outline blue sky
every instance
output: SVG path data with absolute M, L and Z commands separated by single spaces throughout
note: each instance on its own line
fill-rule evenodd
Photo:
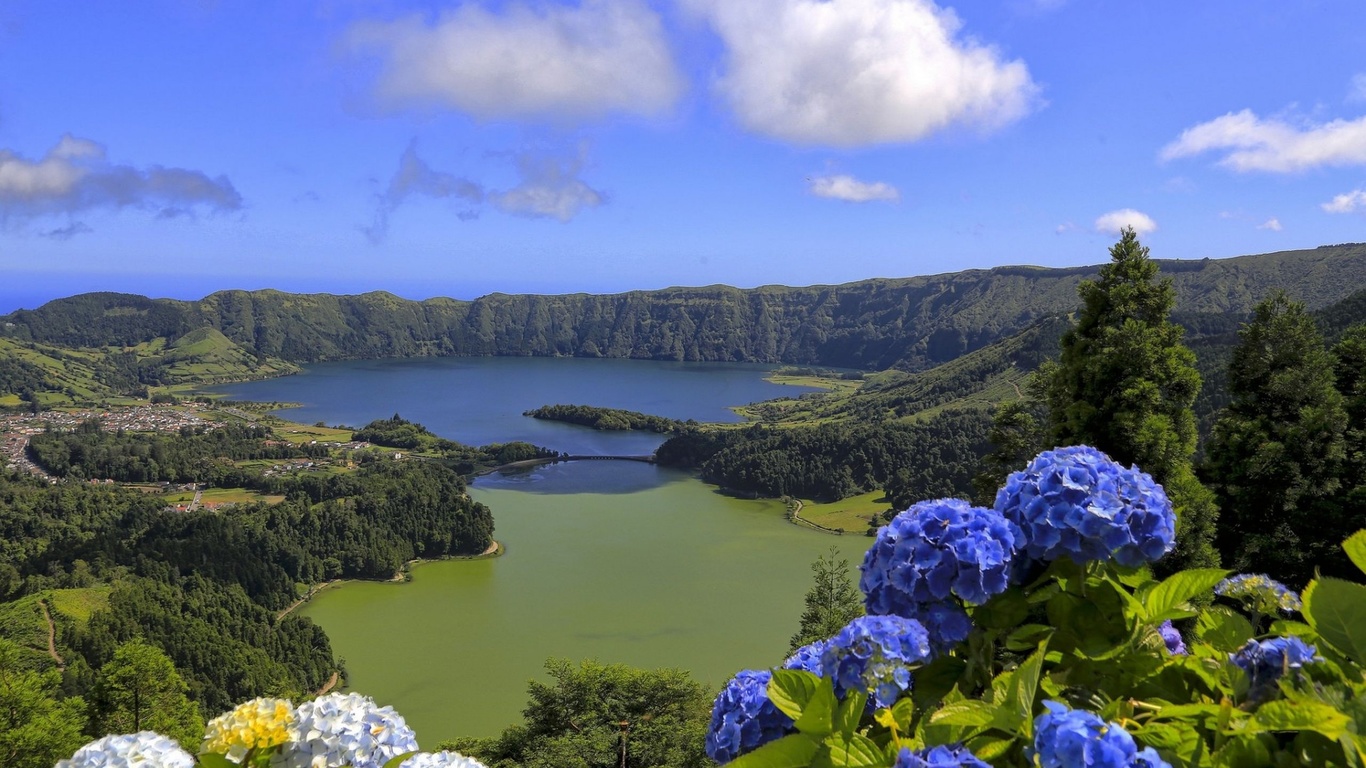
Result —
M 1366 239 L 1366 3 L 1322 1 L 1101 2 L 1097 0 L 974 0 L 938 5 L 922 0 L 494 0 L 486 2 L 81 2 L 9 0 L 0 5 L 0 312 L 85 290 L 118 290 L 191 299 L 224 287 L 346 292 L 384 289 L 415 298 L 507 292 L 609 292 L 680 285 L 817 284 L 1025 263 L 1060 266 L 1102 262 L 1119 226 L 1134 225 L 1157 258 L 1215 258 Z

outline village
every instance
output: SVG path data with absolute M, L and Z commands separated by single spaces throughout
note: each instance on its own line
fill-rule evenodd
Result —
M 53 484 L 63 481 L 46 471 L 29 457 L 30 437 L 51 430 L 73 430 L 92 420 L 97 420 L 106 432 L 152 432 L 172 434 L 188 429 L 207 431 L 223 427 L 225 423 L 219 416 L 223 414 L 250 424 L 258 423 L 258 415 L 238 408 L 217 407 L 200 403 L 144 405 L 103 409 L 51 410 L 38 413 L 0 413 L 0 460 L 6 470 L 27 473 Z M 187 512 L 201 508 L 215 509 L 249 501 L 276 501 L 275 497 L 248 492 L 241 489 L 210 489 L 206 483 L 173 483 L 163 482 L 132 485 L 145 492 L 168 495 L 167 511 Z M 355 465 L 349 456 L 338 463 L 328 458 L 300 458 L 279 460 L 260 467 L 264 477 L 303 471 L 333 471 Z M 369 442 L 308 439 L 305 443 L 344 453 L 373 448 Z M 83 481 L 92 484 L 115 484 L 106 478 Z M 265 444 L 288 445 L 290 441 L 268 440 Z

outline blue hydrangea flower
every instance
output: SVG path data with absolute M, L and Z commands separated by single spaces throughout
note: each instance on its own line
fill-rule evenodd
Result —
M 913 751 L 902 747 L 892 768 L 992 768 L 989 764 L 979 759 L 968 749 L 960 745 L 954 746 L 938 746 L 924 750 Z
M 717 764 L 724 764 L 764 744 L 777 739 L 792 730 L 793 720 L 775 706 L 767 697 L 767 688 L 772 674 L 768 671 L 743 670 L 731 679 L 716 698 L 705 743 L 706 752 Z
M 1273 614 L 1278 610 L 1287 613 L 1297 612 L 1302 608 L 1301 600 L 1298 594 L 1281 583 L 1270 578 L 1264 574 L 1240 574 L 1221 581 L 1215 588 L 1215 594 L 1239 601 L 1248 609 L 1264 614 Z
M 1035 720 L 1035 737 L 1032 747 L 1026 749 L 1026 757 L 1032 761 L 1036 758 L 1040 768 L 1071 768 L 1084 766 L 1094 768 L 1171 768 L 1151 747 L 1139 751 L 1132 737 L 1118 724 L 1106 722 L 1093 713 L 1082 710 L 1070 710 L 1063 704 L 1047 700 L 1044 705 L 1048 711 Z
M 828 644 L 827 641 L 816 641 L 800 648 L 783 663 L 782 668 L 789 670 L 803 670 L 823 678 L 822 656 Z
M 1181 635 L 1175 628 L 1170 620 L 1162 622 L 1158 630 L 1160 635 L 1169 654 L 1174 655 L 1187 655 L 1188 651 Z
M 106 736 L 83 746 L 74 753 L 71 758 L 58 761 L 55 768 L 195 768 L 195 759 L 172 739 L 151 731 L 143 731 L 134 734 Z
M 381 768 L 389 760 L 401 754 L 419 750 L 414 733 L 391 707 L 378 707 L 372 699 L 355 693 L 333 693 L 300 705 L 295 712 L 297 737 L 283 749 L 278 764 L 284 768 L 339 768 L 345 765 L 354 768 Z
M 929 660 L 931 651 L 928 634 L 920 622 L 898 616 L 862 616 L 851 621 L 829 643 L 822 656 L 822 666 L 826 676 L 832 679 L 836 695 L 842 698 L 847 690 L 857 690 L 868 694 L 872 703 L 879 707 L 890 706 L 912 684 L 911 669 Z
M 1308 645 L 1296 637 L 1276 637 L 1261 641 L 1251 640 L 1229 658 L 1247 673 L 1250 684 L 1250 697 L 1255 700 L 1264 698 L 1276 690 L 1276 682 L 1287 672 L 1300 669 L 1306 664 L 1321 661 L 1314 646 Z
M 968 637 L 973 627 L 970 617 L 957 603 L 947 601 L 938 603 L 920 604 L 915 606 L 910 617 L 920 622 L 926 628 L 933 654 L 943 654 L 965 641 Z
M 1048 562 L 1066 556 L 1078 563 L 1113 560 L 1126 567 L 1137 567 L 1157 560 L 1174 547 L 1175 513 L 1161 485 L 1136 468 L 1126 469 L 1090 446 L 1072 446 L 1044 452 L 1035 457 L 1025 470 L 1011 474 L 997 496 L 994 508 L 1023 531 L 1027 557 Z
M 435 753 L 423 753 L 412 756 L 401 763 L 400 768 L 487 768 L 483 763 L 455 752 L 447 751 L 442 751 Z
M 860 584 L 870 614 L 913 616 L 916 604 L 944 602 L 953 595 L 971 604 L 981 604 L 1007 588 L 1012 557 L 1023 543 L 1018 530 L 997 513 L 955 498 L 916 503 L 882 527 L 862 563 Z

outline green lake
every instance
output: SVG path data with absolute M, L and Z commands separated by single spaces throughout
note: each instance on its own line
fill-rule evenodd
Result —
M 426 746 L 457 735 L 492 736 L 520 720 L 528 679 L 541 678 L 547 657 L 683 669 L 716 688 L 741 668 L 779 664 L 798 623 L 811 578 L 810 563 L 833 544 L 854 563 L 872 540 L 812 532 L 786 522 L 780 502 L 731 499 L 686 474 L 636 462 L 589 461 L 546 466 L 520 475 L 481 477 L 469 492 L 493 510 L 502 558 L 419 564 L 408 583 L 352 582 L 321 594 L 301 610 L 325 628 L 350 674 L 350 687 L 402 712 Z M 536 442 L 575 452 L 636 453 L 652 451 L 658 435 L 600 433 L 525 419 L 520 411 L 548 403 L 571 402 L 714 420 L 733 418 L 724 407 L 794 391 L 764 381 L 762 367 L 521 358 L 343 363 L 316 366 L 306 375 L 229 387 L 233 397 L 306 403 L 290 417 L 355 423 L 399 411 L 456 440 L 478 423 L 481 437 L 543 429 Z

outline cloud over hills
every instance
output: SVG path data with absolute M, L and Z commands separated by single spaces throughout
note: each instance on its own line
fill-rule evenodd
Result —
M 170 218 L 190 212 L 197 206 L 213 211 L 230 211 L 241 209 L 243 199 L 226 176 L 210 177 L 199 171 L 153 165 L 141 169 L 109 162 L 105 148 L 96 142 L 66 134 L 41 159 L 29 160 L 10 150 L 0 149 L 0 222 L 30 219 L 48 215 L 71 214 L 93 209 L 134 207 L 152 209 Z
M 640 0 L 586 0 L 578 6 L 513 3 L 498 13 L 473 3 L 465 4 L 430 23 L 418 15 L 390 22 L 367 21 L 352 26 L 346 43 L 353 53 L 377 53 L 381 62 L 377 90 L 380 101 L 389 107 L 448 106 L 484 119 L 529 118 L 586 118 L 612 113 L 655 115 L 669 110 L 684 87 L 658 15 Z
M 1240 172 L 1258 171 L 1278 173 L 1297 172 L 1327 166 L 1366 165 L 1366 117 L 1349 120 L 1338 119 L 1327 123 L 1296 125 L 1277 118 L 1259 118 L 1250 110 L 1243 110 L 1202 123 L 1188 129 L 1160 151 L 1161 160 L 1171 160 L 1212 152 L 1223 152 L 1219 165 Z
M 1037 90 L 1023 61 L 1007 61 L 994 49 L 958 34 L 962 24 L 954 13 L 926 0 L 744 0 L 684 0 L 685 5 L 709 20 L 727 47 L 727 66 L 715 84 L 743 126 L 757 133 L 793 143 L 849 147 L 914 141 L 952 126 L 989 131 L 1019 119 L 1034 106 Z
M 858 203 L 874 201 L 896 201 L 900 199 L 899 191 L 893 186 L 884 182 L 865 182 L 848 175 L 833 175 L 809 178 L 808 189 L 815 196 Z
M 1141 235 L 1154 231 L 1158 228 L 1156 222 L 1149 215 L 1131 208 L 1125 208 L 1106 213 L 1097 218 L 1094 224 L 1095 231 L 1118 235 L 1125 228 L 1132 228 L 1137 233 Z

